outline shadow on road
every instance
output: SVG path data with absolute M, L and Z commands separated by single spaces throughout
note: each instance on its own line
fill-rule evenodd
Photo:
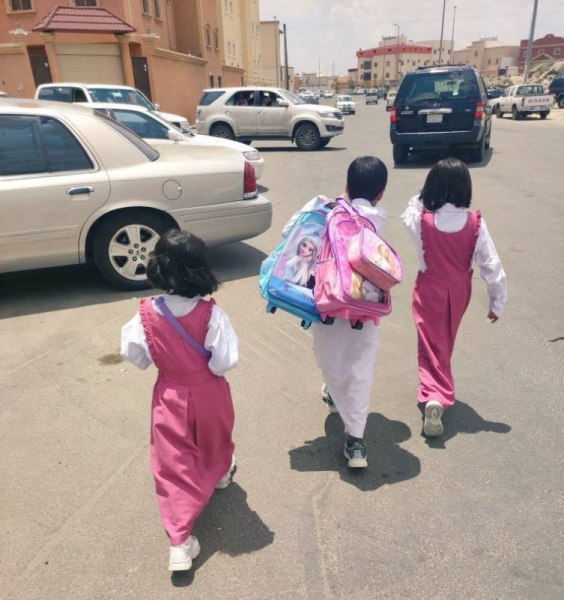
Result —
M 279 146 L 262 146 L 258 147 L 255 145 L 256 149 L 262 153 L 275 152 L 303 152 L 295 146 L 291 145 Z M 348 148 L 342 147 L 337 147 L 329 145 L 314 151 L 317 152 L 340 152 L 345 150 Z
M 388 485 L 417 477 L 420 472 L 420 462 L 417 457 L 398 445 L 411 437 L 411 430 L 403 422 L 393 421 L 378 413 L 371 413 L 368 417 L 365 438 L 368 449 L 368 469 L 349 469 L 343 455 L 344 441 L 344 426 L 338 414 L 328 415 L 325 424 L 325 436 L 307 442 L 301 447 L 289 451 L 291 469 L 301 472 L 322 471 L 337 471 L 342 481 L 354 486 L 363 491 L 374 491 L 384 485 Z
M 92 265 L 75 266 L 14 273 L 0 275 L 0 319 L 76 308 L 80 307 L 114 302 L 129 298 L 150 296 L 156 292 L 150 290 L 125 292 L 114 289 L 107 283 Z M 266 256 L 263 252 L 243 242 L 211 248 L 210 252 L 215 270 L 221 282 L 228 282 L 254 276 L 258 274 L 261 263 Z
M 394 169 L 399 171 L 404 170 L 428 168 L 429 169 L 433 166 L 440 160 L 450 157 L 456 158 L 466 163 L 469 169 L 473 169 L 484 168 L 488 165 L 492 158 L 494 150 L 491 146 L 485 153 L 484 161 L 478 162 L 468 162 L 468 152 L 463 149 L 452 151 L 445 150 L 441 151 L 438 150 L 417 152 L 409 155 L 407 163 L 402 165 L 395 165 Z
M 201 554 L 194 562 L 194 567 L 189 571 L 179 572 L 171 574 L 171 581 L 174 587 L 187 587 L 193 582 L 198 569 L 204 565 L 215 553 L 219 552 L 233 556 L 252 553 L 261 550 L 271 544 L 274 539 L 274 534 L 255 512 L 249 506 L 247 502 L 247 493 L 234 481 L 227 489 L 216 491 L 210 503 L 198 520 L 194 529 L 194 534 L 198 539 L 201 545 Z
M 504 423 L 488 421 L 482 418 L 474 409 L 464 402 L 457 400 L 454 406 L 446 412 L 442 418 L 445 430 L 442 436 L 434 438 L 426 438 L 425 441 L 430 448 L 441 449 L 446 449 L 446 443 L 455 437 L 458 433 L 471 434 L 486 432 L 505 434 L 511 431 L 511 426 Z

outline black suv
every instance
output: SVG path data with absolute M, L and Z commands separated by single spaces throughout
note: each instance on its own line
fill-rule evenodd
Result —
M 485 151 L 489 148 L 491 132 L 491 108 L 487 104 L 487 95 L 483 80 L 475 69 L 465 66 L 438 66 L 422 68 L 406 75 L 401 84 L 391 111 L 390 137 L 393 145 L 393 157 L 396 164 L 406 163 L 410 151 L 443 148 L 470 148 L 470 160 L 479 162 L 484 159 Z
M 564 108 L 564 77 L 558 77 L 553 80 L 550 84 L 548 89 L 548 93 L 555 95 L 555 100 L 559 107 L 560 108 Z

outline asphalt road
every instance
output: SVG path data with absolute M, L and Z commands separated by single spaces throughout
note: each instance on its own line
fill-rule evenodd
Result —
M 154 371 L 140 372 L 119 359 L 120 327 L 136 310 L 137 298 L 108 288 L 92 268 L 73 268 L 0 277 L 0 480 L 0 598 L 4 600 L 197 599 L 248 600 L 392 599 L 397 600 L 561 600 L 564 596 L 563 450 L 564 322 L 563 162 L 564 111 L 555 110 L 548 120 L 495 121 L 491 153 L 483 164 L 473 165 L 474 207 L 481 208 L 508 274 L 511 298 L 504 317 L 495 325 L 488 323 L 485 284 L 476 276 L 474 297 L 461 329 L 454 362 L 459 404 L 448 414 L 443 441 L 426 442 L 420 435 L 420 415 L 415 405 L 416 377 L 415 333 L 410 314 L 410 292 L 416 272 L 415 253 L 398 219 L 410 196 L 418 191 L 435 156 L 421 158 L 400 169 L 393 169 L 384 105 L 365 107 L 360 99 L 358 115 L 346 117 L 346 133 L 320 152 L 303 154 L 288 144 L 256 144 L 267 160 L 262 184 L 275 209 L 273 228 L 260 238 L 214 250 L 214 258 L 224 285 L 216 299 L 230 315 L 241 340 L 241 366 L 229 376 L 236 405 L 237 478 L 229 489 L 217 493 L 195 528 L 203 551 L 189 575 L 170 577 L 167 568 L 167 540 L 160 526 L 148 458 L 149 410 Z M 328 416 L 320 399 L 321 380 L 312 355 L 310 338 L 289 315 L 266 315 L 256 284 L 260 262 L 279 240 L 279 230 L 292 213 L 316 194 L 336 195 L 343 190 L 346 169 L 353 157 L 375 153 L 390 166 L 390 180 L 384 203 L 389 213 L 388 237 L 406 261 L 406 280 L 394 295 L 394 313 L 381 325 L 381 346 L 367 431 L 370 466 L 365 472 L 349 473 L 342 457 L 342 428 L 338 416 Z

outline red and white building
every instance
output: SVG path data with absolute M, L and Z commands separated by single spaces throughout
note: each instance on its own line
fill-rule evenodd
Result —
M 542 38 L 534 40 L 531 59 L 531 67 L 542 62 L 553 59 L 560 60 L 564 60 L 564 37 L 559 37 L 552 34 L 548 34 Z M 525 65 L 528 40 L 524 39 L 520 43 L 518 60 L 519 72 L 523 73 Z

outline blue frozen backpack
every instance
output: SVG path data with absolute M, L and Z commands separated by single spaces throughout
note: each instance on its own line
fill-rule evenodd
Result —
M 320 251 L 326 224 L 326 218 L 330 211 L 328 198 L 318 196 L 320 203 L 319 208 L 301 213 L 289 230 L 283 240 L 261 265 L 259 283 L 262 297 L 267 301 L 267 312 L 273 314 L 279 308 L 301 319 L 303 328 L 308 329 L 313 322 L 323 322 L 314 302 L 313 291 L 315 283 L 315 271 L 316 261 Z

